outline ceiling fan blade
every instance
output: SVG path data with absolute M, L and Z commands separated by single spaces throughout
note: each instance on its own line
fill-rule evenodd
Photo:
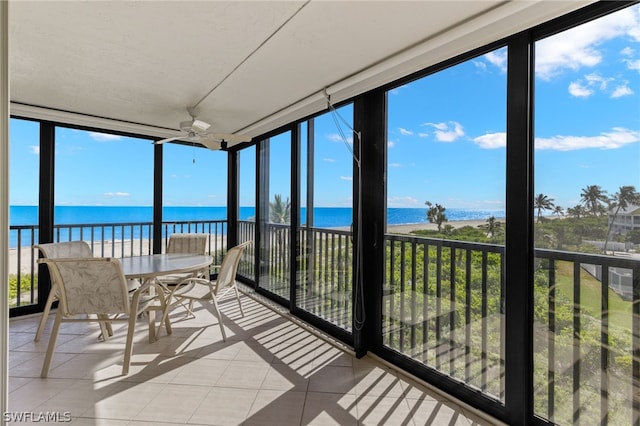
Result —
M 204 138 L 200 138 L 199 143 L 205 147 L 212 150 L 219 150 L 222 148 L 222 144 L 220 141 L 206 138 L 202 137 Z
M 212 135 L 214 136 L 213 137 L 218 140 L 223 141 L 234 144 L 238 143 L 247 142 L 251 141 L 251 137 L 247 136 L 248 135 L 232 134 L 220 133 L 216 133 Z
M 181 140 L 189 137 L 187 136 L 189 135 L 183 135 L 181 136 L 173 137 L 160 140 L 153 142 L 154 145 L 164 144 L 164 143 L 176 140 Z

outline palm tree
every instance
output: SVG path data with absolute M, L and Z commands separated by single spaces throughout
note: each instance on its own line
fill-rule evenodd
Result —
M 582 205 L 579 204 L 575 206 L 575 207 L 567 209 L 567 214 L 570 216 L 574 217 L 579 218 L 586 215 L 587 211 L 586 210 Z
M 552 214 L 554 215 L 563 216 L 564 214 L 564 210 L 561 206 L 557 205 L 556 205 L 553 210 Z
M 604 204 L 608 203 L 609 201 L 607 194 L 599 185 L 588 185 L 586 188 L 582 189 L 581 196 L 581 203 L 585 205 L 588 212 L 595 216 L 601 214 L 605 211 Z
M 606 255 L 607 246 L 611 235 L 611 231 L 620 209 L 626 209 L 629 205 L 640 204 L 640 193 L 637 192 L 634 186 L 629 185 L 620 187 L 610 200 L 611 207 L 615 209 L 613 216 L 609 222 L 609 224 L 603 251 Z
M 552 210 L 555 206 L 553 197 L 552 199 L 545 195 L 541 193 L 536 196 L 534 203 L 534 207 L 537 211 L 537 220 L 538 224 L 541 220 L 542 216 L 542 210 Z
M 495 218 L 495 216 L 491 216 L 486 220 L 486 224 L 477 226 L 486 231 L 487 237 L 492 238 L 498 234 L 502 228 L 502 223 Z
M 275 194 L 274 201 L 269 203 L 270 207 L 270 218 L 271 222 L 276 223 L 283 224 L 290 223 L 290 216 L 291 204 L 288 196 L 285 202 L 282 200 L 282 196 L 279 194 Z
M 427 218 L 429 222 L 437 224 L 438 232 L 441 232 L 442 228 L 442 223 L 447 222 L 448 220 L 445 213 L 446 208 L 439 204 L 433 205 L 431 202 L 427 201 L 425 203 L 429 208 L 427 212 Z

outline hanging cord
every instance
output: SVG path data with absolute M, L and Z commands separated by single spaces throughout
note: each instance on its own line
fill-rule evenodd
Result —
M 351 154 L 356 164 L 358 177 L 357 199 L 356 236 L 355 271 L 354 277 L 355 285 L 353 324 L 354 329 L 359 331 L 363 328 L 366 318 L 364 303 L 363 282 L 361 274 L 362 258 L 363 235 L 362 228 L 362 180 L 361 165 L 360 161 L 361 157 L 362 147 L 361 133 L 355 130 L 340 114 L 333 106 L 330 100 L 330 96 L 324 88 L 323 93 L 327 100 L 327 104 L 337 129 L 345 145 Z M 354 152 L 352 144 L 350 144 L 344 133 L 340 122 L 350 129 L 353 134 L 357 137 L 357 147 L 358 151 L 357 156 Z

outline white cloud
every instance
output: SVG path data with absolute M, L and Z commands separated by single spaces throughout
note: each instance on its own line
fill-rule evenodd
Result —
M 89 132 L 89 136 L 93 139 L 97 141 L 111 141 L 120 140 L 123 138 L 122 136 L 103 133 L 95 132 Z
M 450 121 L 447 123 L 444 122 L 440 123 L 426 123 L 423 125 L 433 127 L 436 129 L 434 132 L 436 139 L 441 142 L 452 142 L 456 140 L 465 135 L 462 125 L 459 123 L 454 121 Z
M 620 52 L 621 55 L 626 56 L 632 57 L 634 55 L 635 51 L 633 48 L 629 47 L 624 47 Z
M 335 159 L 331 158 L 326 157 L 328 158 L 323 158 L 324 163 L 325 162 L 334 163 L 337 161 Z
M 422 132 L 418 133 L 418 136 L 421 138 L 425 138 L 429 136 L 429 134 L 425 132 Z
M 124 192 L 109 192 L 102 194 L 106 197 L 119 197 L 117 198 L 124 197 L 129 197 L 130 195 L 130 193 Z
M 621 86 L 616 87 L 611 95 L 611 98 L 617 98 L 634 94 L 633 90 L 625 84 L 623 85 L 619 85 Z
M 631 60 L 629 59 L 624 61 L 627 65 L 627 68 L 631 70 L 635 70 L 640 71 L 640 59 L 635 60 Z
M 592 73 L 585 76 L 585 80 L 589 83 L 587 84 L 594 86 L 598 86 L 600 90 L 606 90 L 609 83 L 614 81 L 614 78 L 606 78 L 596 73 Z
M 425 205 L 421 202 L 415 198 L 408 196 L 395 196 L 393 197 L 388 197 L 387 202 L 387 206 L 390 207 L 400 208 L 405 207 L 422 207 Z
M 443 130 L 447 129 L 447 124 L 443 122 L 444 123 L 426 123 L 423 125 L 428 125 L 433 127 L 439 130 Z
M 570 83 L 568 90 L 572 96 L 585 98 L 591 96 L 598 90 L 609 94 L 611 98 L 616 98 L 634 93 L 628 86 L 628 82 L 619 83 L 615 89 L 611 90 L 609 88 L 612 84 L 616 82 L 616 79 L 611 77 L 604 77 L 596 73 L 592 73 L 584 76 L 584 78 Z
M 571 95 L 577 97 L 581 97 L 585 98 L 591 96 L 594 92 L 593 90 L 588 88 L 584 86 L 579 82 L 572 82 L 569 86 L 568 90 Z
M 487 65 L 485 62 L 477 61 L 473 61 L 473 64 L 482 71 L 486 71 L 487 69 Z
M 332 141 L 333 142 L 344 142 L 344 141 L 343 137 L 339 134 L 337 133 L 333 133 L 335 134 L 330 134 L 326 136 L 328 140 Z M 353 142 L 353 137 L 351 136 L 347 137 L 346 136 L 347 142 L 347 143 L 352 144 Z
M 608 132 L 603 132 L 599 135 L 595 136 L 571 136 L 559 135 L 548 138 L 544 138 L 540 137 L 535 139 L 535 148 L 542 150 L 568 151 L 591 148 L 608 149 L 613 149 L 621 147 L 628 144 L 640 142 L 640 131 L 635 131 L 623 128 L 617 127 Z M 506 133 L 502 132 L 488 134 L 474 138 L 473 142 L 483 149 L 491 149 L 502 148 L 506 146 Z
M 539 41 L 536 45 L 536 76 L 548 81 L 566 70 L 578 70 L 583 67 L 592 67 L 602 62 L 602 54 L 597 48 L 600 43 L 625 34 L 640 42 L 640 7 L 631 7 L 595 20 Z
M 388 148 L 392 148 L 395 147 L 395 142 L 390 140 L 388 140 L 387 144 Z
M 640 131 L 635 131 L 623 128 L 617 127 L 608 132 L 603 132 L 599 135 L 595 136 L 568 136 L 560 135 L 549 138 L 536 138 L 535 145 L 535 149 L 567 151 L 590 148 L 613 149 L 621 147 L 628 144 L 640 142 Z
M 389 93 L 393 95 L 398 95 L 401 89 L 402 89 L 406 88 L 410 86 L 409 84 L 405 84 L 403 85 L 402 85 L 390 90 Z
M 496 133 L 491 133 L 480 136 L 473 139 L 473 142 L 479 146 L 484 149 L 493 149 L 502 148 L 506 147 L 506 132 L 498 132 Z
M 400 163 L 389 163 L 389 167 L 396 168 L 400 168 L 404 166 Z
M 342 180 L 349 181 L 353 181 L 353 177 L 349 176 L 340 176 L 341 181 Z
M 39 155 L 40 153 L 40 147 L 35 145 L 30 145 L 29 148 L 30 152 L 35 155 Z
M 399 131 L 401 135 L 410 136 L 408 135 L 413 135 L 413 131 L 407 130 L 409 129 L 402 128 L 398 128 Z
M 488 62 L 497 67 L 503 72 L 507 71 L 507 48 L 500 48 L 502 49 L 485 54 L 484 57 Z

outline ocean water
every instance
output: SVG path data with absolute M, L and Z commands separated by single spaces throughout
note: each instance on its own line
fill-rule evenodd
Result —
M 55 224 L 78 224 L 87 225 L 99 223 L 136 223 L 152 221 L 152 207 L 94 206 L 56 206 L 54 212 Z M 170 222 L 208 220 L 225 220 L 227 215 L 226 207 L 163 207 L 163 221 Z M 352 221 L 352 208 L 328 207 L 316 207 L 313 211 L 314 226 L 331 228 L 351 226 Z M 387 225 L 427 223 L 426 214 L 426 208 L 388 208 L 387 213 Z M 494 216 L 499 219 L 505 217 L 505 210 L 476 210 L 447 208 L 446 213 L 449 221 L 464 220 L 482 220 Z M 10 226 L 37 224 L 38 211 L 37 206 L 10 206 Z M 241 207 L 239 212 L 240 220 L 248 220 L 255 217 L 255 207 Z M 17 242 L 17 232 L 10 231 L 10 247 L 15 247 Z M 301 213 L 301 220 L 304 224 L 306 220 L 306 209 L 302 208 Z

